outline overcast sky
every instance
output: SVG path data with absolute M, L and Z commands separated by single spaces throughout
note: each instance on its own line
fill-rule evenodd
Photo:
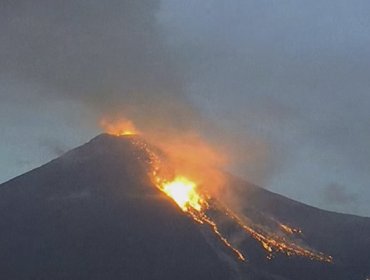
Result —
M 64 1 L 58 4 L 45 0 L 27 1 L 18 0 L 0 2 L 0 129 L 0 183 L 31 169 L 92 138 L 100 131 L 96 121 L 103 115 L 123 110 L 142 124 L 151 125 L 144 113 L 159 121 L 172 119 L 170 125 L 197 126 L 200 118 L 220 128 L 218 133 L 210 129 L 208 137 L 222 143 L 224 132 L 231 136 L 228 141 L 235 144 L 234 153 L 249 154 L 228 169 L 273 191 L 312 205 L 331 210 L 370 216 L 370 14 L 370 2 L 337 0 L 327 1 L 223 1 L 219 0 L 105 1 Z

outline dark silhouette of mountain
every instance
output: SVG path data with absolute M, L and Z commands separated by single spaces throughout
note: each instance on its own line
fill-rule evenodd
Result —
M 145 164 L 138 159 L 140 151 L 125 137 L 119 137 L 102 134 L 89 142 L 40 167 L 0 185 L 0 279 L 113 279 L 177 279 L 344 279 L 365 279 L 370 276 L 370 219 L 320 210 L 297 202 L 273 193 L 230 176 L 227 191 L 236 192 L 242 203 L 240 212 L 253 224 L 267 227 L 272 231 L 275 221 L 300 228 L 304 232 L 295 238 L 313 248 L 331 255 L 334 259 L 334 264 L 315 261 L 305 258 L 278 254 L 270 260 L 252 237 L 244 236 L 238 243 L 239 248 L 247 254 L 248 262 L 237 261 L 212 234 L 210 230 L 196 223 L 184 213 L 167 197 L 153 186 L 147 176 Z M 230 221 L 223 219 L 223 231 L 231 240 L 240 234 L 240 229 Z

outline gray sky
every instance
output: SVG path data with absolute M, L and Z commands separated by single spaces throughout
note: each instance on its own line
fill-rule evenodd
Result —
M 173 125 L 187 127 L 207 128 L 204 133 L 214 142 L 223 142 L 225 137 L 234 154 L 243 154 L 230 169 L 251 181 L 292 198 L 327 209 L 370 216 L 370 47 L 370 3 L 366 1 L 262 1 L 195 1 L 75 1 L 69 0 L 56 4 L 46 0 L 20 1 L 0 2 L 0 128 L 0 181 L 5 181 L 45 162 L 67 150 L 88 140 L 100 132 L 96 122 L 102 115 L 123 113 L 139 121 L 139 125 Z

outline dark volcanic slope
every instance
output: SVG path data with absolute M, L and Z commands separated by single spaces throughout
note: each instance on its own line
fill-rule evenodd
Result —
M 86 144 L 41 167 L 0 185 L 0 279 L 53 279 L 101 279 L 160 280 L 203 279 L 272 279 L 311 280 L 321 279 L 364 280 L 370 276 L 370 219 L 324 211 L 299 203 L 231 177 L 227 189 L 237 193 L 241 203 L 241 211 L 252 224 L 266 226 L 273 220 L 302 229 L 303 235 L 297 236 L 303 243 L 333 256 L 335 264 L 325 264 L 298 257 L 275 256 L 272 260 L 267 260 L 265 253 L 253 238 L 246 236 L 239 239 L 238 247 L 247 255 L 248 263 L 231 263 L 224 251 L 204 228 L 202 229 L 183 213 L 166 197 L 149 183 L 145 169 L 137 158 L 139 151 L 124 137 L 101 135 Z M 225 224 L 231 239 L 240 233 Z
M 230 279 L 229 271 L 206 242 L 194 223 L 171 203 L 164 203 L 165 197 L 145 182 L 145 174 L 135 157 L 135 151 L 129 141 L 102 134 L 85 145 L 66 154 L 60 158 L 8 182 L 0 186 L 0 271 L 1 279 L 80 279 L 187 279 Z
M 253 224 L 265 226 L 273 220 L 302 230 L 302 234 L 297 234 L 293 240 L 297 240 L 298 244 L 305 244 L 312 248 L 330 255 L 335 259 L 333 264 L 312 261 L 299 257 L 289 257 L 278 253 L 272 260 L 264 261 L 261 257 L 261 250 L 256 248 L 252 239 L 245 239 L 240 246 L 250 258 L 250 263 L 253 268 L 261 270 L 270 275 L 278 275 L 287 279 L 326 279 L 341 280 L 356 279 L 365 280 L 370 278 L 370 218 L 361 217 L 321 210 L 298 202 L 268 191 L 234 177 L 230 177 L 226 190 L 231 190 L 234 196 L 238 197 L 241 202 L 240 210 L 243 214 Z

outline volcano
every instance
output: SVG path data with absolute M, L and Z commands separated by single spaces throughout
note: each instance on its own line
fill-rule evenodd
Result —
M 321 210 L 289 199 L 261 188 L 228 174 L 225 195 L 236 194 L 242 203 L 237 210 L 225 202 L 218 199 L 208 199 L 206 216 L 200 216 L 182 211 L 174 200 L 154 186 L 148 174 L 148 162 L 150 155 L 136 144 L 138 136 L 117 136 L 102 134 L 83 145 L 40 167 L 0 185 L 0 272 L 3 279 L 179 279 L 308 279 L 357 279 L 366 280 L 370 275 L 370 219 Z

